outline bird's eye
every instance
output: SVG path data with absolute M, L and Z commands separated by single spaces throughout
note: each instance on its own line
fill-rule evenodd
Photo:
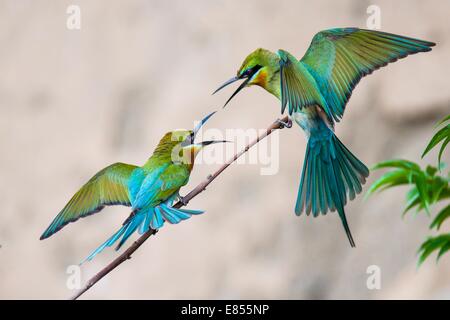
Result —
M 254 75 L 261 67 L 260 65 L 256 65 L 252 67 L 247 69 L 243 72 L 242 77 L 250 77 Z

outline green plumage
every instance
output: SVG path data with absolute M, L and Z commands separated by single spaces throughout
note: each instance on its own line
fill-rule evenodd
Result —
M 100 211 L 106 206 L 111 205 L 118 205 L 131 206 L 130 193 L 128 187 L 128 183 L 132 173 L 138 167 L 133 165 L 122 163 L 115 163 L 101 170 L 88 181 L 70 200 L 52 222 L 45 232 L 41 236 L 41 240 L 46 238 L 57 232 L 67 224 Z
M 344 207 L 349 199 L 354 199 L 356 194 L 360 193 L 364 182 L 369 173 L 367 167 L 352 154 L 339 140 L 334 133 L 334 125 L 342 119 L 346 106 L 355 87 L 362 77 L 387 64 L 414 53 L 430 51 L 434 43 L 379 31 L 350 28 L 337 28 L 319 32 L 314 36 L 310 45 L 302 59 L 298 60 L 288 52 L 281 49 L 276 53 L 260 48 L 248 55 L 237 72 L 237 76 L 225 83 L 221 88 L 239 79 L 244 79 L 244 85 L 237 89 L 232 97 L 245 86 L 258 85 L 277 97 L 281 102 L 281 112 L 288 110 L 289 118 L 293 120 L 305 131 L 308 141 L 295 210 L 297 216 L 304 212 L 318 216 L 321 211 L 324 215 L 329 211 L 338 211 L 351 245 L 355 245 L 345 216 Z
M 118 205 L 131 206 L 132 213 L 124 222 L 118 231 L 92 253 L 87 259 L 88 261 L 105 248 L 114 244 L 118 239 L 122 237 L 117 248 L 118 250 L 134 232 L 144 233 L 150 229 L 160 229 L 165 222 L 176 224 L 194 215 L 203 213 L 203 211 L 181 209 L 172 207 L 173 201 L 179 197 L 179 189 L 187 184 L 194 164 L 194 160 L 197 154 L 204 146 L 223 141 L 204 141 L 200 143 L 194 143 L 195 136 L 202 126 L 214 113 L 211 113 L 202 120 L 194 130 L 178 130 L 167 133 L 160 141 L 152 155 L 142 167 L 121 163 L 116 163 L 103 169 L 96 174 L 76 193 L 59 213 L 41 236 L 41 240 L 49 237 L 69 223 L 98 212 L 108 205 Z
M 345 230 L 350 242 L 351 246 L 355 246 L 355 244 L 348 225 L 344 210 L 344 207 L 347 203 L 347 197 L 352 200 L 356 197 L 354 196 L 362 191 L 362 186 L 365 182 L 369 174 L 368 168 L 351 153 L 342 143 L 330 129 L 324 129 L 321 134 L 313 134 L 308 141 L 302 173 L 295 209 L 295 213 L 300 216 L 303 211 L 308 215 L 311 214 L 316 217 L 321 213 L 325 215 L 328 211 L 337 211 L 340 217 Z
M 282 93 L 286 93 L 287 98 L 281 102 L 283 107 L 289 101 L 289 114 L 314 104 L 320 105 L 324 110 L 331 121 L 339 121 L 342 117 L 347 103 L 353 90 L 362 77 L 371 73 L 375 70 L 399 59 L 411 54 L 430 51 L 434 43 L 378 31 L 366 30 L 355 28 L 338 28 L 320 32 L 315 35 L 307 51 L 301 60 L 297 61 L 293 56 L 282 50 L 279 51 L 281 71 L 285 76 L 281 78 Z M 291 72 L 283 69 L 296 68 L 292 73 L 297 73 L 297 77 L 287 77 Z M 296 96 L 306 96 L 311 98 L 305 101 L 296 98 Z M 290 63 L 285 63 L 287 59 Z M 313 101 L 313 97 L 318 97 Z

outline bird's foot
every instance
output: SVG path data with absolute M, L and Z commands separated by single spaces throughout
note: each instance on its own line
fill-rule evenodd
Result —
M 289 117 L 288 120 L 286 122 L 280 119 L 276 119 L 278 120 L 276 121 L 280 126 L 281 130 L 283 128 L 291 128 L 292 126 L 292 121 Z
M 186 206 L 187 205 L 189 201 L 184 198 L 185 197 L 179 196 L 178 197 L 179 202 L 180 202 L 184 205 L 182 206 Z

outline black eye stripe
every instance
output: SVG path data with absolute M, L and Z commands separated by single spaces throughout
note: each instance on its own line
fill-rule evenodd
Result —
M 256 65 L 251 68 L 247 69 L 243 74 L 243 76 L 251 77 L 252 76 L 260 69 L 263 67 L 259 65 Z

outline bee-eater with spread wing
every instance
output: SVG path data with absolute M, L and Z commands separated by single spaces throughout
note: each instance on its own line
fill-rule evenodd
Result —
M 48 238 L 69 223 L 98 212 L 108 205 L 119 205 L 131 206 L 132 214 L 126 219 L 121 228 L 91 254 L 86 260 L 90 260 L 97 254 L 105 248 L 113 245 L 118 239 L 122 237 L 116 249 L 117 251 L 136 230 L 142 234 L 150 229 L 158 229 L 162 227 L 165 221 L 175 224 L 194 215 L 203 213 L 203 211 L 180 209 L 171 207 L 175 199 L 182 199 L 179 194 L 180 188 L 187 184 L 194 165 L 194 160 L 199 151 L 205 146 L 223 141 L 205 141 L 198 143 L 193 142 L 202 125 L 215 113 L 210 113 L 192 130 L 178 130 L 166 133 L 162 138 L 148 161 L 141 167 L 123 163 L 116 163 L 109 166 L 100 171 L 85 184 L 71 199 L 41 236 L 41 240 Z
M 295 121 L 304 131 L 308 140 L 295 209 L 295 213 L 299 215 L 303 212 L 317 217 L 319 213 L 326 214 L 329 210 L 338 212 L 352 247 L 355 246 L 345 215 L 344 208 L 348 199 L 352 200 L 361 191 L 369 172 L 368 168 L 349 151 L 334 133 L 334 123 L 340 121 L 353 90 L 361 78 L 371 73 L 375 70 L 410 54 L 430 51 L 434 43 L 383 32 L 353 28 L 337 28 L 319 32 L 314 37 L 304 56 L 299 60 L 286 51 L 280 50 L 276 53 L 259 48 L 246 57 L 236 76 L 224 83 L 215 92 L 240 79 L 245 79 L 228 100 L 225 105 L 240 91 L 247 86 L 258 85 L 281 100 L 281 112 L 288 108 L 289 122 L 283 125 L 291 126 L 291 119 Z

